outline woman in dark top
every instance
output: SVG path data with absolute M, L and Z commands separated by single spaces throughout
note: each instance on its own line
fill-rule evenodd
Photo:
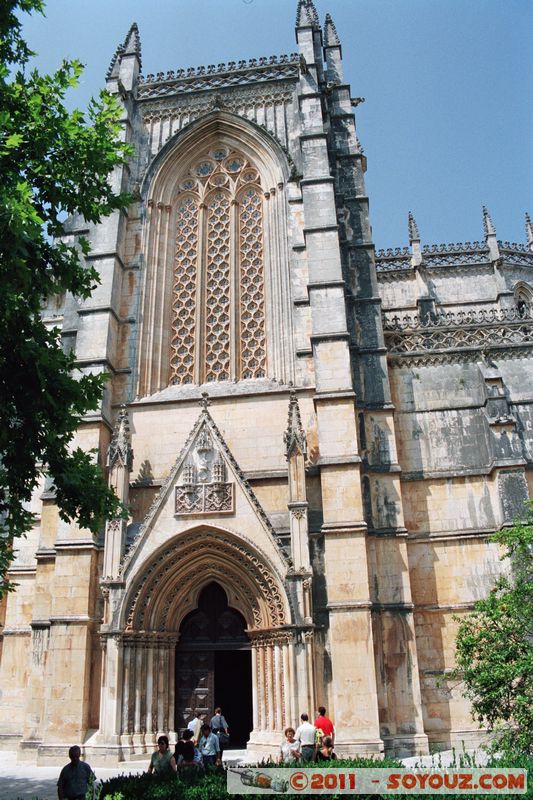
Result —
M 324 761 L 329 761 L 336 760 L 337 757 L 333 749 L 333 742 L 332 737 L 328 736 L 324 736 L 322 740 L 322 745 L 317 750 L 315 758 L 315 761 L 319 762 Z

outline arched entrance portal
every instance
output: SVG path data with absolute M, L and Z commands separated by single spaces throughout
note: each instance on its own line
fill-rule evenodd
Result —
M 102 742 L 119 747 L 125 758 L 155 748 L 158 735 L 167 734 L 172 740 L 191 718 L 195 707 L 210 716 L 217 703 L 226 711 L 233 745 L 248 740 L 247 751 L 258 759 L 276 751 L 286 725 L 295 723 L 300 709 L 314 707 L 313 662 L 314 633 L 310 626 L 295 624 L 289 599 L 280 574 L 283 565 L 267 558 L 253 544 L 230 531 L 201 525 L 170 538 L 147 559 L 124 569 L 124 580 L 110 583 L 108 606 L 109 621 L 101 634 L 105 650 L 99 734 Z M 206 600 L 200 599 L 204 588 Z
M 176 651 L 176 723 L 178 730 L 184 729 L 196 712 L 202 713 L 209 722 L 215 707 L 220 706 L 230 725 L 231 746 L 244 747 L 253 728 L 252 699 L 251 643 L 245 631 L 247 626 L 244 617 L 236 609 L 229 607 L 226 593 L 220 585 L 213 581 L 202 590 L 198 599 L 198 607 L 184 618 L 180 628 L 180 634 Z

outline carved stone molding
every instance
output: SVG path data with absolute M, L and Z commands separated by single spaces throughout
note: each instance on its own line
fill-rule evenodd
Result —
M 217 90 L 245 84 L 252 84 L 298 76 L 299 55 L 294 53 L 290 55 L 272 56 L 213 65 L 193 67 L 143 76 L 139 76 L 138 99 L 210 90 Z
M 533 346 L 533 321 L 529 312 L 516 309 L 495 309 L 430 315 L 425 319 L 419 315 L 384 316 L 383 323 L 388 353 L 392 355 L 417 354 L 434 351 L 486 350 L 494 347 L 507 346 Z
M 179 577 L 178 586 L 185 587 L 193 580 L 197 582 L 197 567 L 194 560 L 204 553 L 209 562 L 205 567 L 211 569 L 213 560 L 209 553 L 223 554 L 230 573 L 234 573 L 234 580 L 240 583 L 248 583 L 252 581 L 259 596 L 263 598 L 268 610 L 268 619 L 264 617 L 258 606 L 254 604 L 254 623 L 257 627 L 264 628 L 266 622 L 269 628 L 286 624 L 285 605 L 276 580 L 267 566 L 241 542 L 223 532 L 213 531 L 204 531 L 200 538 L 185 536 L 180 537 L 162 551 L 158 556 L 145 570 L 132 598 L 129 602 L 126 625 L 126 631 L 145 630 L 155 623 L 158 630 L 164 630 L 169 623 L 168 614 L 171 605 L 177 601 L 173 590 L 170 602 L 160 604 L 157 622 L 150 622 L 147 614 L 161 594 L 161 587 L 169 584 L 169 576 Z
M 389 354 L 388 359 L 389 366 L 398 368 L 402 367 L 435 366 L 445 364 L 467 363 L 478 362 L 483 354 L 481 348 L 460 350 L 428 353 L 406 353 L 401 355 Z M 531 357 L 531 345 L 527 345 L 517 345 L 513 347 L 492 347 L 486 348 L 497 360 Z
M 143 103 L 141 107 L 144 122 L 162 121 L 170 119 L 177 119 L 182 115 L 186 116 L 191 120 L 216 109 L 221 104 L 216 95 L 204 96 L 190 95 Z M 235 90 L 225 92 L 222 96 L 223 107 L 227 110 L 237 112 L 247 106 L 270 106 L 288 102 L 292 99 L 293 85 L 290 81 L 283 82 L 251 89 Z
M 260 631 L 249 630 L 247 633 L 252 642 L 252 646 L 257 648 L 266 647 L 270 647 L 276 645 L 281 646 L 290 644 L 294 642 L 295 638 L 293 631 L 274 631 L 270 630 L 266 631 L 258 630 Z
M 457 269 L 462 266 L 477 266 L 491 262 L 490 252 L 486 242 L 466 242 L 454 244 L 424 245 L 421 252 L 422 262 L 419 266 L 432 269 L 449 268 Z M 376 267 L 378 274 L 397 271 L 415 271 L 411 263 L 412 253 L 410 247 L 376 250 Z M 498 241 L 499 250 L 504 263 L 515 266 L 533 266 L 533 255 L 525 245 Z

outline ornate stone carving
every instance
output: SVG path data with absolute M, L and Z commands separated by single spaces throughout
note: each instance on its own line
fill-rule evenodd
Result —
M 408 225 L 409 239 L 411 243 L 414 241 L 420 240 L 420 236 L 417 224 L 413 215 L 409 210 L 408 217 Z
M 198 200 L 188 194 L 180 202 L 177 209 L 176 232 L 176 250 L 173 289 L 173 311 L 176 321 L 172 329 L 171 352 L 171 379 L 181 383 L 192 383 L 194 379 L 194 355 L 196 308 L 198 232 Z
M 461 266 L 481 265 L 490 263 L 490 253 L 486 242 L 466 242 L 423 246 L 421 250 L 422 256 L 422 266 L 430 268 L 448 267 L 456 269 Z M 410 248 L 403 248 L 380 249 L 376 253 L 376 268 L 379 273 L 412 269 Z M 516 266 L 533 266 L 533 255 L 525 245 L 498 241 L 499 251 L 505 263 Z
M 106 76 L 107 80 L 118 77 L 120 61 L 124 55 L 136 55 L 139 61 L 139 65 L 141 65 L 141 45 L 138 27 L 136 23 L 133 23 L 130 28 L 123 43 L 118 46 L 109 66 Z
M 290 511 L 292 516 L 296 519 L 302 519 L 306 516 L 307 512 L 307 503 L 305 506 L 295 507 L 291 508 Z
M 161 552 L 155 560 L 145 569 L 133 596 L 130 601 L 127 616 L 126 630 L 143 630 L 151 626 L 146 616 L 147 610 L 153 606 L 153 598 L 161 593 L 161 587 L 168 584 L 168 575 L 179 573 L 179 585 L 184 587 L 184 591 L 189 580 L 197 580 L 196 572 L 193 576 L 188 569 L 188 565 L 200 551 L 198 539 L 185 536 L 179 538 Z M 223 552 L 228 564 L 232 565 L 237 581 L 239 572 L 243 575 L 248 575 L 256 586 L 259 596 L 263 597 L 268 609 L 268 619 L 264 619 L 258 609 L 254 621 L 257 627 L 276 627 L 286 623 L 285 605 L 274 577 L 266 565 L 244 545 L 230 536 L 218 531 L 207 531 L 202 535 L 201 546 L 208 552 Z M 166 629 L 168 611 L 175 598 L 174 592 L 171 601 L 163 610 L 157 623 L 159 629 Z
M 240 314 L 241 362 L 242 378 L 247 379 L 264 377 L 266 373 L 264 287 L 263 260 L 263 211 L 261 198 L 256 186 L 249 186 L 239 196 L 240 266 Z M 253 180 L 253 174 L 249 172 L 249 177 Z
M 122 405 L 117 419 L 108 451 L 107 464 L 108 468 L 112 468 L 117 464 L 126 468 L 131 472 L 133 459 L 133 452 L 131 448 L 131 439 L 129 425 L 128 413 L 125 405 Z
M 192 429 L 177 459 L 173 468 L 163 483 L 159 492 L 154 499 L 139 529 L 121 563 L 119 574 L 123 576 L 136 550 L 150 526 L 156 511 L 166 496 L 169 489 L 169 485 L 174 482 L 186 463 L 188 455 L 200 429 L 207 423 L 212 438 L 215 442 L 217 451 L 223 454 L 226 461 L 232 471 L 238 478 L 240 485 L 254 508 L 257 515 L 278 549 L 284 561 L 290 566 L 292 562 L 285 552 L 283 546 L 262 506 L 226 444 L 219 429 L 208 411 L 209 402 L 207 394 L 203 392 L 201 402 L 202 412 Z
M 138 95 L 139 99 L 175 94 L 180 94 L 239 86 L 248 83 L 253 84 L 297 76 L 298 53 L 288 55 L 265 57 L 235 62 L 222 63 L 216 65 L 193 67 L 143 76 L 139 76 L 138 87 Z
M 222 513 L 234 513 L 234 498 L 233 483 L 226 483 L 226 467 L 222 455 L 213 442 L 205 422 L 198 432 L 196 441 L 188 456 L 188 460 L 183 466 L 180 485 L 176 486 L 175 495 L 175 515 L 188 515 Z
M 249 631 L 248 634 L 253 646 L 257 648 L 264 647 L 270 647 L 276 645 L 280 646 L 287 645 L 294 641 L 294 635 L 293 631 L 266 630 L 259 630 L 255 631 Z
M 178 384 L 211 381 L 225 381 L 235 377 L 245 379 L 266 377 L 266 358 L 263 259 L 263 204 L 258 171 L 242 154 L 221 145 L 212 148 L 201 155 L 180 182 L 181 195 L 178 199 L 176 253 L 172 306 L 173 312 L 171 370 L 170 381 Z M 232 259 L 238 264 L 238 276 L 233 276 Z M 238 206 L 236 215 L 232 214 L 232 205 Z M 239 298 L 239 302 L 232 302 L 232 295 Z M 199 238 L 199 230 L 206 232 Z
M 326 47 L 335 47 L 340 46 L 340 40 L 337 32 L 336 27 L 330 14 L 328 12 L 325 17 L 324 32 L 324 42 Z
M 159 492 L 154 499 L 146 515 L 144 520 L 123 559 L 119 573 L 123 575 L 136 549 L 150 525 L 156 511 L 166 495 L 170 484 L 175 480 L 185 461 L 199 430 L 207 419 L 211 434 L 216 442 L 217 449 L 223 453 L 234 474 L 238 476 L 241 486 L 278 549 L 284 560 L 289 566 L 293 563 L 284 551 L 283 546 L 276 534 L 274 529 L 262 506 L 226 444 L 219 429 L 208 411 L 209 400 L 207 394 L 203 392 L 201 401 L 202 412 L 190 433 L 173 468 L 163 483 Z
M 533 345 L 533 329 L 531 314 L 515 308 L 509 309 L 494 308 L 489 310 L 429 315 L 423 318 L 418 315 L 407 315 L 401 318 L 397 316 L 391 317 L 384 316 L 383 322 L 387 348 L 390 354 L 417 353 L 431 351 L 470 349 L 484 350 L 492 346 L 511 345 Z
M 301 421 L 299 406 L 295 390 L 291 390 L 289 405 L 287 428 L 284 434 L 284 440 L 286 451 L 286 457 L 288 460 L 294 451 L 301 453 L 305 457 L 307 453 L 307 443 L 305 433 Z

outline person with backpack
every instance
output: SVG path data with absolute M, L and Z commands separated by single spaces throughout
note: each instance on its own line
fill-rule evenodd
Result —
M 229 733 L 229 727 L 220 707 L 216 707 L 214 713 L 214 715 L 211 720 L 210 724 L 212 732 L 218 736 L 220 748 L 221 758 L 223 750 L 227 748 L 230 740 Z

